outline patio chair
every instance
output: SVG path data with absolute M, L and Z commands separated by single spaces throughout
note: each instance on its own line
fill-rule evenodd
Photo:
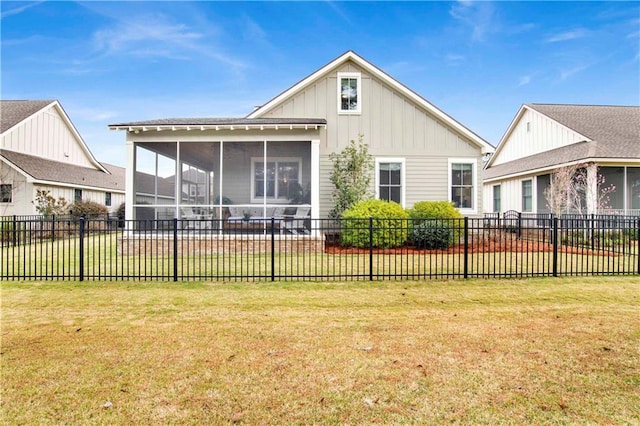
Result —
M 284 220 L 282 221 L 281 228 L 285 229 L 291 233 L 296 235 L 300 233 L 305 234 L 311 233 L 305 224 L 305 221 L 308 220 L 311 207 L 298 207 L 294 215 L 292 216 L 284 216 Z
M 211 226 L 211 220 L 214 216 L 210 214 L 199 214 L 195 213 L 192 207 L 188 206 L 180 207 L 181 213 L 181 219 L 184 220 L 183 225 L 183 229 L 209 229 Z

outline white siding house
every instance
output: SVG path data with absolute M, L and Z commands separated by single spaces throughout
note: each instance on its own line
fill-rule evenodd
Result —
M 561 167 L 571 165 L 580 165 L 599 173 L 604 179 L 606 186 L 614 185 L 616 189 L 610 196 L 606 210 L 588 205 L 586 213 L 640 214 L 640 106 L 553 105 L 543 104 L 525 104 L 519 110 L 486 166 L 484 173 L 484 200 L 485 212 L 503 212 L 509 210 L 516 210 L 521 212 L 550 213 L 544 193 L 551 181 L 552 174 Z M 597 192 L 597 188 L 590 188 L 589 192 Z
M 216 217 L 224 217 L 228 209 L 239 211 L 260 207 L 264 215 L 269 215 L 274 209 L 309 206 L 313 218 L 326 217 L 331 209 L 330 154 L 341 150 L 361 135 L 375 160 L 372 193 L 410 208 L 415 202 L 425 200 L 451 200 L 466 215 L 482 214 L 482 160 L 484 155 L 493 151 L 493 147 L 480 137 L 416 93 L 352 51 L 348 51 L 284 91 L 243 118 L 194 118 L 164 119 L 113 124 L 109 128 L 125 130 L 129 155 L 127 169 L 127 195 L 128 217 L 134 216 L 145 189 L 140 177 L 144 173 L 156 176 L 156 182 L 163 182 L 170 177 L 177 176 L 173 199 L 158 197 L 154 203 L 157 217 L 179 217 L 184 205 L 210 212 Z M 195 169 L 202 177 L 203 198 L 193 199 L 185 190 L 184 182 L 192 176 Z M 303 188 L 305 197 L 295 197 L 291 187 Z
M 54 198 L 64 197 L 70 203 L 77 199 L 96 202 L 107 206 L 110 211 L 115 211 L 124 200 L 124 168 L 99 163 L 75 128 L 60 104 L 56 100 L 36 101 L 22 101 L 2 100 L 0 104 L 1 125 L 0 142 L 0 215 L 30 215 L 37 214 L 33 201 L 39 189 L 49 191 Z

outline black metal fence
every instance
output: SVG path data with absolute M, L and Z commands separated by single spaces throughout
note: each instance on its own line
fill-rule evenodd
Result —
M 165 220 L 125 221 L 114 219 L 32 218 L 0 217 L 0 280 L 357 280 L 406 279 L 448 279 L 478 277 L 522 277 L 576 275 L 640 275 L 640 217 L 622 217 L 578 216 L 556 218 L 549 215 L 517 215 L 513 216 L 436 220 L 377 219 L 349 220 L 310 219 L 289 221 L 285 219 L 249 220 L 232 222 L 223 220 Z

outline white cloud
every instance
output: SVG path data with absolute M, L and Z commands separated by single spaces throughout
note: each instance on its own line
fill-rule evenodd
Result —
M 465 62 L 466 59 L 465 56 L 457 54 L 449 53 L 444 58 L 446 63 L 451 66 L 455 66 L 460 65 Z
M 459 1 L 450 8 L 449 13 L 452 17 L 468 26 L 472 29 L 471 41 L 483 41 L 486 35 L 490 32 L 495 32 L 499 26 L 496 20 L 495 11 L 493 4 L 486 2 Z
M 20 5 L 20 6 L 7 10 L 2 11 L 2 13 L 0 13 L 0 18 L 3 19 L 10 16 L 19 14 L 26 10 L 38 5 L 44 2 L 44 0 L 43 1 L 39 1 L 26 3 L 16 3 Z
M 519 81 L 518 86 L 519 87 L 529 84 L 531 82 L 532 78 L 530 75 L 526 75 L 521 77 L 520 77 Z
M 590 67 L 586 64 L 582 64 L 566 69 L 562 69 L 560 73 L 560 77 L 563 81 L 582 71 Z
M 575 29 L 559 33 L 549 36 L 546 40 L 546 42 L 551 43 L 559 42 L 577 39 L 585 37 L 589 35 L 589 31 L 583 28 Z

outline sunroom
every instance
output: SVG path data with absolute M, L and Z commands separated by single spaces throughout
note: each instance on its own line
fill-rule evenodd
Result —
M 111 125 L 109 129 L 126 130 L 127 137 L 126 218 L 136 220 L 137 230 L 170 228 L 174 218 L 180 219 L 180 227 L 201 233 L 230 234 L 240 232 L 264 232 L 268 226 L 275 226 L 279 232 L 310 234 L 309 218 L 319 216 L 319 150 L 321 134 L 326 127 L 326 119 L 231 119 L 207 118 L 202 119 L 171 119 L 117 124 Z

